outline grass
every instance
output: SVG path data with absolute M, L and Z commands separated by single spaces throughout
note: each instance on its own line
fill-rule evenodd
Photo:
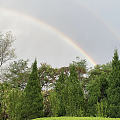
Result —
M 33 120 L 120 120 L 120 118 L 107 118 L 93 117 L 49 117 L 45 118 L 38 118 Z

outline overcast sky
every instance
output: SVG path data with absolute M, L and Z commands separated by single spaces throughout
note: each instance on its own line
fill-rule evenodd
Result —
M 97 64 L 102 64 L 107 62 L 112 59 L 114 49 L 118 48 L 119 51 L 120 45 L 120 0 L 0 0 L 0 8 L 5 8 L 0 10 L 0 31 L 6 31 L 11 30 L 16 37 L 15 45 L 16 49 L 16 53 L 19 58 L 25 58 L 32 59 L 32 61 L 36 56 L 39 62 L 47 62 L 47 63 L 57 67 L 66 65 L 72 61 L 77 56 L 84 59 L 85 57 L 77 50 L 72 46 L 68 44 L 53 31 L 51 31 L 44 26 L 41 25 L 18 14 L 12 13 L 7 9 L 12 9 L 12 11 L 16 11 L 33 17 L 43 21 L 48 24 L 54 27 L 78 43 L 80 47 L 92 57 Z

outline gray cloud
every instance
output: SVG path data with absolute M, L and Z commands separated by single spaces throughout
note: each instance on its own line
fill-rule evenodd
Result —
M 103 22 L 101 19 L 97 18 L 95 14 L 82 4 L 86 4 L 88 7 L 92 7 L 92 5 L 99 5 L 102 9 L 102 3 L 105 5 L 106 9 L 107 7 L 106 2 L 104 3 L 99 1 L 97 2 L 94 1 L 90 3 L 90 1 L 88 0 L 86 2 L 75 0 L 23 0 L 19 0 L 21 1 L 15 0 L 7 0 L 7 2 L 2 1 L 1 6 L 4 7 L 11 8 L 24 13 L 32 16 L 44 21 L 49 24 L 55 27 L 60 31 L 64 33 L 70 37 L 81 46 L 81 48 L 85 50 L 97 63 L 102 64 L 100 63 L 105 63 L 111 60 L 113 53 L 114 49 L 119 47 L 120 43 L 118 39 L 111 31 Z M 80 56 L 82 57 L 80 53 L 74 52 L 70 52 L 75 50 L 71 48 L 71 50 L 65 48 L 64 44 L 58 49 L 57 43 L 55 44 L 54 42 L 54 45 L 53 54 L 49 54 L 48 56 L 54 56 L 52 57 L 51 58 L 50 63 L 52 63 L 52 61 L 57 64 L 61 62 L 65 64 L 64 61 L 59 60 L 61 57 L 67 61 L 68 61 L 67 57 L 69 56 L 70 61 L 71 60 L 76 56 Z M 56 42 L 58 38 L 51 36 L 49 36 L 49 33 L 42 32 L 42 30 L 35 30 L 35 27 L 33 31 L 29 30 L 29 32 L 33 33 L 34 31 L 35 35 L 30 38 L 28 34 L 26 33 L 19 38 L 17 39 L 24 39 L 24 40 L 28 38 L 31 40 L 35 39 L 34 36 L 39 36 L 42 34 L 42 35 L 47 34 L 49 38 L 45 38 L 45 36 L 36 38 L 36 40 L 39 39 L 43 39 L 49 41 L 51 41 L 47 39 L 55 39 L 55 43 Z M 47 42 L 46 46 L 50 49 L 49 42 Z M 45 58 L 44 54 L 40 53 L 43 57 L 42 60 L 45 59 Z M 68 56 L 63 52 L 68 51 Z M 97 6 L 96 8 L 95 6 L 93 10 L 97 10 Z M 62 52 L 60 52 L 62 47 L 63 46 Z M 57 54 L 58 53 L 61 55 L 57 56 Z M 98 13 L 100 13 L 100 7 Z M 7 26 L 11 27 L 12 26 L 6 25 Z M 32 27 L 28 29 L 33 29 Z M 44 42 L 40 43 L 42 44 L 43 43 L 44 45 Z M 109 19 L 110 15 L 108 15 Z M 104 12 L 103 10 L 102 13 Z

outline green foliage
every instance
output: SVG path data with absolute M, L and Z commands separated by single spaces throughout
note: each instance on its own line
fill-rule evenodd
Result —
M 9 103 L 8 104 L 8 109 L 9 119 L 12 120 L 20 120 L 21 116 L 21 110 L 20 106 L 22 101 L 21 102 L 23 91 L 21 91 L 18 89 L 13 88 L 10 92 L 8 96 Z
M 64 73 L 64 71 L 62 71 L 60 75 L 58 80 L 56 81 L 54 90 L 51 94 L 50 97 L 52 112 L 53 116 L 65 116 L 66 115 L 65 106 L 65 96 L 64 92 L 65 86 L 65 81 L 67 77 Z
M 60 102 L 57 96 L 56 92 L 52 91 L 50 94 L 50 98 L 49 96 L 51 110 L 52 114 L 51 112 L 52 115 L 50 116 L 58 116 L 59 112 L 58 114 Z
M 69 116 L 83 116 L 84 112 L 84 99 L 83 90 L 82 92 L 80 81 L 78 80 L 78 76 L 76 70 L 75 71 L 75 67 L 74 65 L 70 65 L 70 75 L 66 81 L 65 84 L 66 84 L 65 89 L 65 103 L 66 107 L 65 105 L 66 115 Z
M 97 102 L 96 109 L 97 113 L 96 116 L 99 117 L 107 117 L 107 113 L 108 109 L 107 106 L 108 108 L 107 101 L 105 100 L 100 101 L 102 102 Z
M 53 83 L 55 82 L 57 75 L 57 69 L 53 68 L 49 65 L 45 63 L 41 64 L 41 65 L 38 70 L 38 76 L 41 83 L 42 88 L 47 89 L 45 90 L 49 90 L 52 86 L 53 88 Z
M 34 120 L 120 120 L 120 118 L 108 118 L 94 117 L 50 117 L 46 118 L 39 118 Z
M 88 115 L 104 117 L 108 116 L 107 115 L 107 92 L 106 92 L 108 88 L 108 77 L 111 69 L 110 65 L 106 64 L 108 65 L 98 66 L 95 67 L 95 68 L 91 70 L 89 74 L 90 74 L 88 80 L 89 78 L 89 82 L 87 86 L 88 92 Z
M 28 81 L 27 85 L 25 89 L 25 97 L 23 103 L 22 109 L 24 109 L 22 119 L 24 118 L 27 119 L 31 119 L 39 117 L 42 117 L 43 115 L 43 97 L 41 93 L 41 87 L 40 83 L 38 79 L 37 64 L 36 60 L 33 65 L 32 72 L 30 75 L 30 77 Z
M 50 102 L 50 94 L 53 92 L 50 90 L 48 91 L 44 91 L 42 92 L 43 96 L 43 100 L 44 108 L 43 109 L 44 113 L 44 117 L 50 117 L 52 114 Z
M 65 116 L 66 115 L 65 106 L 65 98 L 66 96 L 64 91 L 65 89 L 65 81 L 67 78 L 67 77 L 64 73 L 64 71 L 62 71 L 60 75 L 58 80 L 56 82 L 55 87 L 55 91 L 57 95 L 58 96 L 56 96 L 59 101 L 59 107 L 58 116 Z
M 21 90 L 17 88 L 13 88 L 13 86 L 10 86 L 12 85 L 6 82 L 3 83 L 1 83 L 0 86 L 0 106 L 1 104 L 0 109 L 1 107 L 0 112 L 0 119 L 4 120 L 8 119 L 13 120 L 22 120 L 20 119 L 21 113 L 21 109 L 22 99 L 23 101 L 22 97 L 23 91 L 21 91 Z
M 86 60 L 80 60 L 80 58 L 78 57 L 76 57 L 76 61 L 73 61 L 73 65 L 74 65 L 78 74 L 78 78 L 81 82 L 83 78 L 83 75 L 87 73 L 87 69 Z
M 108 95 L 107 93 L 108 96 L 109 110 L 109 116 L 112 117 L 120 117 L 120 111 L 119 113 L 120 109 L 120 61 L 118 55 L 117 50 L 115 50 L 114 55 L 112 62 L 112 70 L 108 80 L 109 84 L 108 93 L 107 91 Z
M 70 75 L 66 74 L 66 72 L 62 71 L 60 75 L 58 80 L 56 81 L 54 90 L 51 95 L 50 97 L 51 105 L 53 116 L 83 116 L 84 114 L 84 98 L 83 91 L 81 87 L 80 80 L 78 78 L 78 74 L 76 68 L 77 67 L 73 64 L 72 63 L 69 67 L 70 71 Z
M 35 61 L 32 67 L 32 71 L 30 75 L 31 69 L 28 68 L 27 63 L 28 61 L 21 60 L 15 61 L 9 65 L 8 70 L 2 77 L 4 81 L 0 83 L 0 119 L 5 120 L 9 119 L 10 120 L 28 120 L 45 116 L 57 116 L 55 117 L 64 116 L 80 116 L 80 118 L 65 117 L 55 118 L 52 119 L 74 119 L 78 120 L 91 119 L 96 119 L 94 118 L 83 118 L 81 116 L 85 116 L 108 117 L 120 117 L 120 62 L 117 51 L 116 49 L 114 55 L 112 62 L 104 65 L 98 65 L 96 66 L 88 72 L 86 65 L 86 61 L 81 59 L 81 61 L 77 58 L 78 61 L 74 61 L 69 67 L 64 67 L 57 69 L 52 68 L 50 65 L 45 64 L 41 64 L 41 65 L 37 71 L 37 62 Z M 101 120 L 104 118 L 97 118 Z
M 58 116 L 65 116 L 66 115 L 65 104 L 65 98 L 66 96 L 64 91 L 65 89 L 65 82 L 67 78 L 67 75 L 64 74 L 64 71 L 62 71 L 60 75 L 58 80 L 56 82 L 55 87 L 55 91 L 57 95 L 58 96 L 56 96 L 59 101 L 59 105 Z
M 15 61 L 11 63 L 10 64 L 7 69 L 7 70 L 4 74 L 4 80 L 9 82 L 15 89 L 15 87 L 18 88 L 19 86 L 20 89 L 24 89 L 27 82 L 29 78 L 30 70 L 30 68 L 28 68 L 28 61 L 25 61 L 21 59 L 17 61 Z
M 5 82 L 6 83 L 1 83 L 0 86 L 0 113 L 1 111 L 0 115 L 0 119 L 3 119 L 4 120 L 8 118 L 8 108 L 9 100 L 8 99 L 9 93 L 11 89 L 11 88 L 10 84 L 9 84 Z

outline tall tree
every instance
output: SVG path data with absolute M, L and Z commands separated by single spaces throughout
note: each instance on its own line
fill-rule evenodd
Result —
M 43 99 L 41 91 L 41 87 L 40 83 L 38 79 L 37 65 L 37 61 L 35 59 L 35 62 L 34 62 L 31 74 L 26 87 L 25 90 L 24 106 L 23 109 L 24 107 L 24 113 L 25 111 L 24 116 L 24 118 L 28 119 L 32 119 L 42 117 L 43 115 Z
M 87 104 L 88 111 L 88 115 L 103 117 L 103 116 L 106 117 L 106 106 L 107 108 L 106 103 L 107 96 L 106 91 L 108 87 L 108 83 L 106 77 L 107 79 L 107 75 L 104 73 L 100 74 L 102 75 L 96 76 L 93 80 L 92 78 L 88 86 L 88 106 Z M 103 111 L 101 111 L 101 108 L 105 110 Z M 100 106 L 100 105 L 104 105 L 105 106 Z
M 108 82 L 108 78 L 111 71 L 111 63 L 103 65 L 96 65 L 94 69 L 90 70 L 88 75 L 89 75 L 87 79 L 88 79 L 87 87 L 87 91 L 86 100 L 88 104 L 87 105 L 87 112 L 88 116 L 92 115 L 93 116 L 102 116 L 106 117 L 107 115 L 107 96 Z M 103 111 L 100 110 L 101 106 L 103 109 Z M 99 112 L 100 111 L 102 112 Z
M 84 112 L 84 96 L 83 91 L 81 87 L 80 81 L 79 81 L 77 73 L 74 65 L 71 64 L 70 67 L 70 75 L 65 84 L 66 84 L 65 93 L 66 97 L 65 100 L 65 102 L 66 107 L 65 105 L 66 112 L 67 117 L 68 115 L 71 116 L 83 116 Z
M 12 48 L 12 44 L 14 40 L 14 38 L 11 32 L 8 32 L 4 34 L 0 34 L 0 67 L 7 61 L 12 59 L 15 55 L 14 53 L 14 49 Z
M 58 80 L 56 82 L 55 87 L 55 91 L 57 95 L 59 102 L 60 103 L 59 106 L 58 116 L 65 116 L 66 115 L 65 106 L 65 100 L 64 102 L 65 98 L 65 93 L 64 95 L 65 91 L 64 93 L 65 87 L 65 82 L 68 77 L 68 76 L 64 74 L 64 71 L 62 71 L 60 75 Z
M 63 69 L 60 73 L 58 80 L 56 80 L 55 86 L 50 95 L 50 102 L 51 108 L 52 112 L 51 110 L 53 116 L 65 116 L 66 115 L 65 106 L 65 97 L 66 97 L 64 93 L 66 83 L 65 85 L 65 82 L 67 77 L 68 77 L 64 72 L 64 71 Z
M 109 77 L 109 81 L 107 82 L 109 82 L 109 86 L 107 94 L 108 95 L 109 111 L 109 116 L 112 117 L 120 117 L 120 62 L 117 50 L 115 50 L 114 55 L 112 62 L 112 69 L 111 73 Z

